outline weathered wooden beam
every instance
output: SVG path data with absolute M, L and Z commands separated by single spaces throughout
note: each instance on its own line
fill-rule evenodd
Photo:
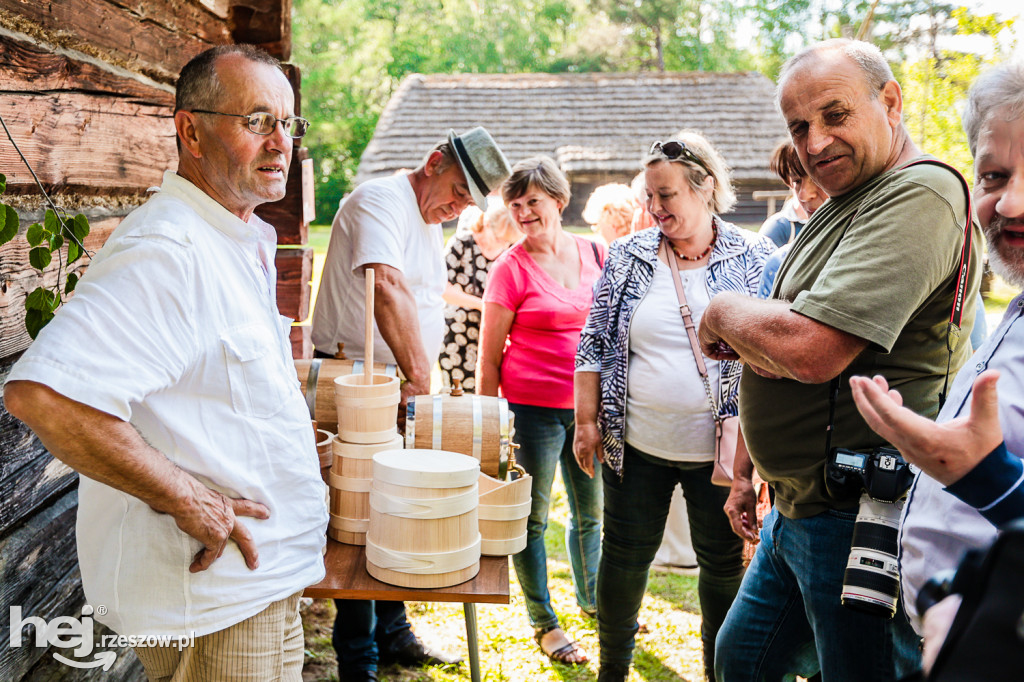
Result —
M 313 357 L 313 348 L 311 338 L 311 325 L 292 325 L 290 332 L 290 339 L 292 347 L 293 359 L 309 359 Z
M 277 271 L 277 300 L 279 313 L 298 321 L 303 321 L 308 317 L 311 294 L 311 284 L 313 269 L 313 248 L 279 248 L 275 260 Z
M 61 92 L 56 94 L 0 93 L 0 111 L 15 141 L 43 184 L 50 190 L 74 191 L 83 194 L 101 194 L 142 191 L 147 187 L 160 184 L 163 170 L 177 165 L 174 127 L 169 108 L 162 104 L 75 92 Z M 7 140 L 0 140 L 0 164 L 8 178 L 9 191 L 26 190 L 33 185 L 31 176 Z
M 166 106 L 170 112 L 174 103 L 173 87 L 123 69 L 106 64 L 69 51 L 40 45 L 26 36 L 0 30 L 0 62 L 3 66 L 3 90 L 7 92 L 22 92 L 41 93 L 51 91 L 71 91 L 109 94 L 121 98 L 135 99 L 144 102 Z
M 294 148 L 288 176 L 286 194 L 281 200 L 259 206 L 255 211 L 257 215 L 275 227 L 280 245 L 302 245 L 308 242 L 308 226 L 312 218 L 309 207 L 313 204 L 313 163 L 309 156 L 307 147 Z
M 147 0 L 62 0 L 58 2 L 41 2 L 37 0 L 0 0 L 0 10 L 30 22 L 46 41 L 82 51 L 167 83 L 173 83 L 181 67 L 192 57 L 210 46 L 233 42 L 227 23 L 197 2 L 151 2 Z M 6 24 L 16 23 L 7 18 Z
M 71 610 L 67 602 L 77 593 L 81 599 L 80 577 L 78 573 L 74 528 L 77 506 L 77 490 L 67 493 L 26 520 L 0 542 L 0 611 L 7 617 L 11 606 L 21 606 L 23 616 L 38 616 L 48 621 Z M 11 647 L 9 637 L 0 637 L 0 680 L 20 680 L 47 650 L 32 646 Z M 35 631 L 29 627 L 24 630 L 23 643 L 29 641 Z
M 232 38 L 239 43 L 252 43 L 260 46 L 279 59 L 285 61 L 290 58 L 292 46 L 291 37 L 291 24 L 292 0 L 229 0 L 229 17 Z
M 24 327 L 25 299 L 38 286 L 52 286 L 57 280 L 57 257 L 42 274 L 30 266 L 28 258 L 29 247 L 22 234 L 0 248 L 0 359 L 9 356 L 26 349 L 31 341 Z M 91 222 L 90 234 L 85 241 L 86 248 L 93 252 L 99 249 L 119 222 L 121 218 L 105 218 Z M 83 255 L 72 267 L 72 271 L 81 275 L 91 259 Z M 67 246 L 62 249 L 61 261 L 65 258 Z M 27 221 L 23 221 L 22 228 L 27 228 Z

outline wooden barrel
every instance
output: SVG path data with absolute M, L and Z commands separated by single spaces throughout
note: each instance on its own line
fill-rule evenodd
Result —
M 367 571 L 378 580 L 403 587 L 434 588 L 452 586 L 473 578 L 479 572 L 480 542 L 477 514 L 479 462 L 467 456 L 443 450 L 406 450 L 382 451 L 374 455 L 373 482 L 370 497 L 370 516 L 366 542 Z
M 335 434 L 329 431 L 322 429 L 317 429 L 317 441 L 316 445 L 321 469 L 332 466 L 332 442 L 335 438 Z
M 481 538 L 481 555 L 496 556 L 515 554 L 524 549 L 526 545 L 527 523 L 531 508 L 532 477 L 528 475 L 522 476 L 513 481 L 500 481 L 481 474 L 478 482 L 479 498 L 478 515 Z
M 364 545 L 368 524 L 370 506 L 369 501 L 371 486 L 371 478 L 355 478 L 338 475 L 332 469 L 329 478 L 330 494 L 328 536 L 337 541 L 355 545 Z
M 421 395 L 408 400 L 405 441 L 407 449 L 426 448 L 455 452 L 474 457 L 480 462 L 481 472 L 502 480 L 506 476 L 514 428 L 513 423 L 514 416 L 509 410 L 507 400 L 503 398 L 466 394 L 461 396 L 443 395 Z
M 322 427 L 336 433 L 337 429 L 337 414 L 335 404 L 334 379 L 340 375 L 362 374 L 364 370 L 363 360 L 344 360 L 318 358 L 314 359 L 294 359 L 295 370 L 312 419 L 317 420 Z M 390 376 L 398 376 L 397 366 L 392 364 L 374 363 L 374 373 L 384 374 Z
M 334 386 L 338 425 L 337 430 L 338 437 L 345 442 L 361 444 L 389 442 L 397 435 L 397 416 L 400 399 L 400 382 L 398 377 L 374 373 L 371 383 L 366 383 L 365 375 L 343 375 L 335 378 Z
M 391 440 L 381 443 L 363 444 L 346 442 L 335 436 L 333 442 L 333 455 L 332 472 L 344 477 L 372 479 L 373 467 L 373 455 L 384 450 L 401 450 L 404 446 L 404 440 L 402 436 L 396 434 Z

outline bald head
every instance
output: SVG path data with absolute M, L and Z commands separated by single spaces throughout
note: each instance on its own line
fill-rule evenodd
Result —
M 880 50 L 870 43 L 845 39 L 832 39 L 807 47 L 786 61 L 780 71 L 776 92 L 776 104 L 780 102 L 782 90 L 787 79 L 802 66 L 837 58 L 849 60 L 856 66 L 865 87 L 871 92 L 879 92 L 887 82 L 895 80 L 892 71 Z

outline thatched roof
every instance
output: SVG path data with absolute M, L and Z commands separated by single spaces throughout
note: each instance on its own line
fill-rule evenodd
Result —
M 725 157 L 737 180 L 778 182 L 767 168 L 771 149 L 786 133 L 781 117 L 773 105 L 774 85 L 766 76 L 751 72 L 731 73 L 686 72 L 682 73 L 487 74 L 408 75 L 382 113 L 373 138 L 362 156 L 356 182 L 418 165 L 423 154 L 451 128 L 461 132 L 479 124 L 487 128 L 512 163 L 533 154 L 546 154 L 556 159 L 567 173 L 606 172 L 632 174 L 638 170 L 640 158 L 654 140 L 667 139 L 682 128 L 694 128 L 706 135 Z

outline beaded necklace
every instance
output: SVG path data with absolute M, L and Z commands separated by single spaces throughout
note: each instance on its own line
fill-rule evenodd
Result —
M 710 254 L 717 240 L 717 227 L 714 220 L 712 222 L 712 229 L 713 233 L 712 238 L 708 246 L 700 255 L 692 257 L 679 252 L 674 245 L 669 239 L 669 243 L 677 257 L 687 261 L 700 261 Z

